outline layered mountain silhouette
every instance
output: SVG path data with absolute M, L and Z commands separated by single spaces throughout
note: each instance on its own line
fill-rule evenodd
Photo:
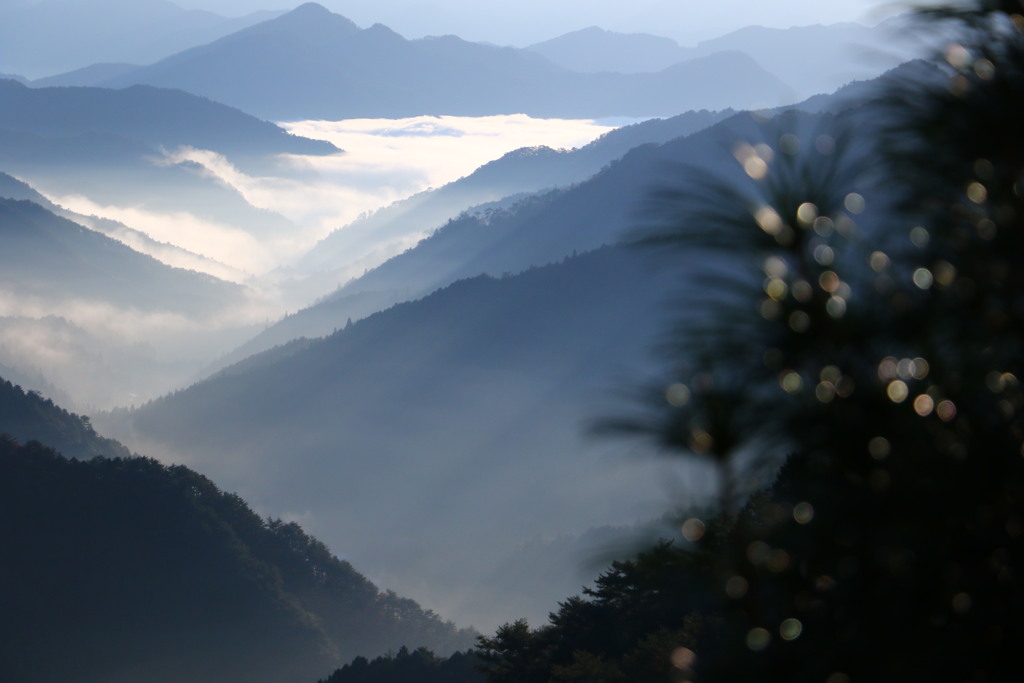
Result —
M 678 171 L 679 159 L 694 173 L 734 178 L 738 168 L 727 151 L 737 137 L 755 139 L 761 134 L 749 113 L 719 112 L 693 112 L 663 120 L 651 120 L 614 130 L 579 150 L 567 151 L 533 148 L 517 150 L 444 187 L 401 201 L 326 237 L 303 258 L 298 267 L 345 283 L 334 292 L 267 329 L 230 356 L 232 360 L 300 336 L 319 337 L 384 307 L 421 296 L 455 280 L 484 273 L 496 276 L 549 262 L 619 240 L 624 226 L 640 221 L 643 196 Z M 370 233 L 380 242 L 404 240 L 429 231 L 428 226 L 435 226 L 428 239 L 358 276 L 345 279 L 354 269 L 330 269 L 357 251 Z M 829 95 L 817 96 L 791 107 L 780 108 L 776 113 L 789 110 L 820 114 L 841 112 L 871 97 L 878 87 L 877 80 L 854 82 Z M 891 72 L 887 78 L 934 79 L 933 71 L 914 61 Z M 564 187 L 574 183 L 579 186 L 524 199 L 523 194 L 542 188 Z M 472 198 L 490 203 L 470 207 Z M 458 215 L 452 215 L 455 206 L 468 207 Z M 502 190 L 511 196 L 494 200 Z M 588 180 L 601 167 L 601 173 Z
M 905 41 L 893 41 L 894 36 L 901 30 L 901 19 L 895 18 L 875 26 L 847 23 L 786 28 L 747 27 L 713 39 L 703 41 L 692 47 L 683 47 L 671 39 L 647 34 L 622 34 L 592 26 L 532 45 L 528 49 L 568 69 L 581 72 L 653 73 L 678 63 L 727 51 L 740 51 L 752 57 L 758 64 L 794 88 L 801 98 L 828 92 L 854 80 L 873 77 L 923 53 Z
M 19 298 L 36 297 L 62 299 L 72 292 L 76 298 L 101 300 L 119 306 L 192 313 L 208 315 L 227 306 L 239 305 L 245 297 L 244 288 L 199 273 L 168 267 L 151 257 L 140 254 L 122 244 L 52 213 L 32 202 L 0 199 L 0 289 Z
M 32 370 L 48 380 L 60 382 L 61 388 L 87 405 L 110 405 L 124 402 L 128 395 L 149 396 L 189 376 L 189 358 L 204 344 L 224 344 L 250 333 L 247 327 L 231 332 L 220 320 L 259 302 L 255 294 L 248 288 L 193 271 L 171 267 L 120 242 L 56 214 L 33 201 L 2 198 L 10 194 L 32 194 L 0 174 L 0 296 L 5 304 L 0 320 L 0 363 Z M 162 332 L 149 344 L 140 343 L 150 329 Z
M 219 241 L 196 239 L 197 230 L 213 232 L 262 250 L 267 265 L 237 262 L 227 264 L 237 271 L 276 267 L 277 240 L 292 240 L 297 229 L 293 223 L 277 213 L 254 207 L 240 190 L 213 176 L 202 164 L 179 157 L 183 150 L 203 150 L 243 173 L 253 175 L 269 172 L 280 178 L 302 174 L 280 159 L 289 155 L 326 155 L 340 152 L 330 143 L 294 136 L 280 128 L 225 105 L 180 91 L 141 86 L 118 90 L 90 87 L 28 88 L 11 80 L 0 82 L 0 168 L 26 182 L 67 207 L 66 198 L 83 202 L 83 213 L 102 213 L 109 208 L 113 216 L 124 215 L 123 208 L 131 209 L 125 220 L 138 230 L 154 219 L 165 227 L 156 239 L 219 261 L 226 253 L 203 250 Z M 176 259 L 171 262 L 222 274 L 229 269 L 204 266 L 201 259 Z M 135 243 L 156 256 L 165 251 L 134 237 Z
M 603 523 L 603 508 L 653 500 L 650 473 L 630 460 L 627 473 L 613 467 L 579 437 L 584 422 L 601 412 L 601 397 L 614 396 L 615 375 L 644 376 L 646 343 L 660 323 L 664 296 L 687 271 L 714 266 L 678 258 L 666 272 L 618 245 L 627 229 L 666 219 L 651 213 L 648 201 L 655 190 L 713 176 L 731 184 L 747 177 L 733 153 L 737 141 L 777 143 L 783 131 L 796 131 L 809 146 L 832 125 L 832 114 L 808 114 L 792 108 L 770 122 L 745 112 L 669 142 L 638 146 L 585 182 L 500 204 L 453 219 L 420 244 L 347 285 L 316 307 L 340 330 L 323 340 L 300 339 L 248 359 L 182 392 L 160 399 L 129 415 L 121 428 L 142 442 L 174 452 L 186 445 L 217 465 L 235 432 L 248 429 L 238 462 L 264 482 L 256 498 L 272 509 L 299 495 L 317 517 L 352 520 L 347 506 L 358 501 L 379 511 L 357 522 L 347 521 L 371 547 L 352 551 L 377 573 L 403 569 L 394 584 L 483 625 L 497 613 L 530 616 L 527 596 L 510 596 L 507 604 L 481 615 L 479 599 L 466 599 L 468 575 L 457 577 L 465 562 L 461 547 L 473 547 L 476 560 L 501 562 L 506 545 L 544 527 L 546 518 L 579 529 Z M 308 468 L 283 459 L 270 425 L 308 438 Z M 407 301 L 360 320 L 356 309 L 384 305 L 388 296 Z M 815 101 L 815 111 L 844 106 L 841 92 L 830 103 Z M 381 533 L 401 536 L 398 548 L 378 542 Z M 435 490 L 460 491 L 440 502 L 430 497 Z M 689 295 L 701 296 L 702 282 L 688 280 Z M 380 489 L 394 493 L 381 503 L 371 499 Z M 685 316 L 685 300 L 676 301 L 676 316 Z M 500 577 L 474 566 L 474 576 Z
M 87 460 L 98 456 L 115 457 L 132 457 L 132 453 L 120 443 L 97 434 L 88 418 L 70 413 L 35 391 L 27 391 L 0 375 L 0 433 L 20 443 L 35 441 L 48 444 L 66 457 Z
M 105 425 L 164 458 L 186 450 L 201 469 L 230 486 L 243 486 L 248 498 L 265 510 L 308 510 L 310 529 L 333 545 L 343 541 L 347 556 L 386 584 L 468 624 L 488 629 L 514 616 L 542 617 L 565 583 L 545 585 L 522 576 L 507 576 L 501 567 L 523 569 L 515 559 L 517 544 L 537 535 L 577 532 L 599 525 L 654 516 L 661 471 L 657 466 L 608 461 L 580 433 L 608 390 L 609 372 L 636 373 L 672 274 L 653 270 L 639 255 L 611 248 L 505 278 L 481 277 L 460 281 L 419 301 L 397 305 L 320 341 L 300 340 L 250 358 L 189 389 L 169 395 Z M 578 572 L 566 569 L 565 578 L 577 583 Z
M 597 26 L 591 26 L 531 45 L 526 48 L 568 69 L 581 72 L 603 72 L 636 73 L 656 72 L 694 56 L 694 51 L 684 48 L 671 38 L 641 33 L 626 34 L 606 30 Z
M 445 653 L 470 645 L 473 633 L 458 630 L 408 599 L 381 590 L 293 523 L 260 518 L 239 497 L 224 492 L 206 478 L 182 466 L 166 467 L 152 460 L 130 456 L 121 444 L 97 436 L 87 419 L 65 412 L 48 400 L 0 380 L 0 514 L 6 522 L 0 527 L 0 595 L 6 614 L 0 630 L 0 674 L 11 683 L 43 683 L 63 681 L 247 681 L 273 683 L 313 681 L 357 655 L 372 656 L 404 646 L 426 646 Z M 71 460 L 39 442 L 65 447 Z
M 236 282 L 246 279 L 244 273 L 216 261 L 165 242 L 156 241 L 144 233 L 120 222 L 92 215 L 85 215 L 65 209 L 55 204 L 28 184 L 0 171 L 0 198 L 26 200 L 38 205 L 49 212 L 125 244 L 135 251 L 153 257 L 166 265 L 207 274 L 219 279 Z
M 203 10 L 186 10 L 166 0 L 44 0 L 23 3 L 7 0 L 0 8 L 0 70 L 10 70 L 35 78 L 66 71 L 97 62 L 120 62 L 149 63 L 173 53 L 207 42 L 275 16 L 278 12 L 260 12 L 237 18 L 228 18 Z
M 250 156 L 276 154 L 331 154 L 339 151 L 331 143 L 294 136 L 274 125 L 257 119 L 233 108 L 184 92 L 145 86 L 137 86 L 120 90 L 87 87 L 31 88 L 14 81 L 0 81 L 0 129 L 39 137 L 67 139 L 85 135 L 118 137 L 156 147 L 174 148 L 186 145 L 214 151 L 231 156 Z
M 230 356 L 232 361 L 298 337 L 327 335 L 351 318 L 356 320 L 398 302 L 430 292 L 413 282 L 380 288 L 359 276 L 370 266 L 406 249 L 410 241 L 426 236 L 467 210 L 471 213 L 510 205 L 524 194 L 584 181 L 636 146 L 663 142 L 697 131 L 734 114 L 730 111 L 715 112 L 699 111 L 664 119 L 650 120 L 612 130 L 591 143 L 575 150 L 556 150 L 545 147 L 522 148 L 509 153 L 454 182 L 395 203 L 338 230 L 316 245 L 285 274 L 308 282 L 307 288 L 318 284 L 321 293 L 340 283 L 348 283 L 336 293 L 321 297 L 321 301 L 284 318 Z M 561 258 L 565 253 L 541 256 L 542 260 L 519 265 L 523 267 Z
M 721 53 L 673 66 L 657 74 L 578 74 L 561 68 L 530 51 L 467 42 L 453 36 L 407 40 L 381 24 L 364 29 L 314 3 L 307 3 L 284 15 L 119 76 L 98 79 L 92 84 L 116 87 L 140 84 L 183 89 L 236 107 L 270 120 L 403 116 L 430 114 L 477 115 L 508 113 L 569 117 L 674 115 L 690 109 L 775 106 L 792 100 L 792 90 L 743 54 Z M 82 83 L 81 72 L 68 77 Z

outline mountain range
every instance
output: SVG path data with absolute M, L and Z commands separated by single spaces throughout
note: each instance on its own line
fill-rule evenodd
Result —
M 61 87 L 29 88 L 17 81 L 0 81 L 0 128 L 16 133 L 49 138 L 72 138 L 85 135 L 113 136 L 169 149 L 186 145 L 214 151 L 231 157 L 282 154 L 319 155 L 337 153 L 338 149 L 328 142 L 295 136 L 272 124 L 262 121 L 235 109 L 185 92 L 144 86 L 136 86 L 118 90 L 84 87 Z
M 136 84 L 178 88 L 219 101 L 271 120 L 397 117 L 430 114 L 469 115 L 521 113 L 545 117 L 655 116 L 674 115 L 690 109 L 776 106 L 793 100 L 792 89 L 741 53 L 723 52 L 676 64 L 656 74 L 582 74 L 565 70 L 530 51 L 467 42 L 453 36 L 408 40 L 380 24 L 364 29 L 312 2 L 285 14 L 212 42 L 110 77 L 96 69 L 94 85 L 121 87 Z M 82 72 L 69 75 L 69 82 L 83 83 Z M 60 78 L 46 82 L 59 85 Z
M 170 467 L 128 453 L 122 445 L 98 436 L 87 419 L 68 413 L 49 401 L 0 379 L 0 515 L 6 521 L 0 528 L 0 597 L 7 616 L 0 628 L 0 674 L 11 683 L 46 683 L 70 680 L 120 682 L 144 680 L 160 683 L 238 680 L 272 683 L 312 681 L 359 654 L 371 656 L 406 646 L 427 646 L 445 653 L 470 645 L 474 634 L 446 622 L 407 599 L 381 590 L 293 523 L 259 517 L 237 496 L 223 492 L 210 480 L 182 466 Z M 42 444 L 60 444 L 66 456 Z
M 580 436 L 582 428 L 604 402 L 616 370 L 629 377 L 643 367 L 643 349 L 654 330 L 672 274 L 652 269 L 639 255 L 608 249 L 506 278 L 479 277 L 460 281 L 419 301 L 401 304 L 358 322 L 323 340 L 299 340 L 247 359 L 186 390 L 165 396 L 130 413 L 103 416 L 100 424 L 146 452 L 173 460 L 182 459 L 239 491 L 263 510 L 299 510 L 310 529 L 336 548 L 344 541 L 346 555 L 386 584 L 462 622 L 486 629 L 511 616 L 542 617 L 557 594 L 580 581 L 567 556 L 562 580 L 544 585 L 500 570 L 515 565 L 516 546 L 538 535 L 578 533 L 591 527 L 657 516 L 657 503 L 645 505 L 664 474 L 656 464 L 616 463 Z
M 648 377 L 655 367 L 648 347 L 670 309 L 695 326 L 679 287 L 694 298 L 712 287 L 694 275 L 716 264 L 642 253 L 622 245 L 629 229 L 652 219 L 647 201 L 658 188 L 702 178 L 745 179 L 735 141 L 779 146 L 782 129 L 797 131 L 799 144 L 814 145 L 832 123 L 831 113 L 737 113 L 723 108 L 774 105 L 792 100 L 795 92 L 741 51 L 716 51 L 650 74 L 576 73 L 529 51 L 475 44 L 450 36 L 409 41 L 379 24 L 365 30 L 313 3 L 296 10 L 144 67 L 98 66 L 66 78 L 118 87 L 28 87 L 14 80 L 0 84 L 0 164 L 13 174 L 0 179 L 18 199 L 0 200 L 0 217 L 11 263 L 3 288 L 20 306 L 36 297 L 78 294 L 143 315 L 147 323 L 187 322 L 160 340 L 169 347 L 188 344 L 195 308 L 249 295 L 242 287 L 154 265 L 31 195 L 82 192 L 102 203 L 131 202 L 244 227 L 245 235 L 264 244 L 296 227 L 256 207 L 197 162 L 169 163 L 162 147 L 199 146 L 237 160 L 252 156 L 252 171 L 284 154 L 338 154 L 332 146 L 289 137 L 263 119 L 510 111 L 566 116 L 674 114 L 699 105 L 699 111 L 618 131 L 577 152 L 522 149 L 437 192 L 425 193 L 345 228 L 319 244 L 297 267 L 333 279 L 363 256 L 349 248 L 355 235 L 373 235 L 382 250 L 429 233 L 417 246 L 356 278 L 238 352 L 259 351 L 190 386 L 134 408 L 97 415 L 96 422 L 141 452 L 197 468 L 271 514 L 299 521 L 378 580 L 460 620 L 487 628 L 517 616 L 540 619 L 557 599 L 579 588 L 569 549 L 552 540 L 604 525 L 655 517 L 666 506 L 665 490 L 697 500 L 711 488 L 711 470 L 625 459 L 618 444 L 581 437 L 595 416 L 621 411 L 635 377 Z M 60 479 L 66 466 L 86 473 L 85 490 L 117 501 L 124 491 L 104 489 L 102 481 L 131 479 L 130 486 L 164 502 L 168 473 L 177 492 L 166 508 L 225 514 L 187 523 L 228 539 L 229 553 L 200 533 L 195 558 L 221 562 L 229 577 L 217 579 L 245 594 L 271 586 L 271 627 L 254 641 L 271 658 L 281 642 L 319 665 L 359 627 L 348 621 L 333 635 L 327 618 L 304 607 L 306 580 L 320 579 L 326 550 L 286 524 L 257 521 L 191 474 L 138 461 L 68 466 L 42 448 L 4 443 L 16 466 L 44 460 Z M 79 348 L 69 362 L 92 368 L 93 376 L 66 374 L 84 385 L 114 368 L 137 373 L 129 342 L 93 335 L 81 318 L 48 314 L 49 304 L 4 317 L 2 330 L 25 345 L 60 336 Z M 300 548 L 288 561 L 306 572 L 294 592 L 282 571 L 263 570 L 264 548 Z M 199 606 L 171 624 L 171 643 L 185 649 Z M 148 544 L 131 528 L 130 542 L 170 568 L 166 544 Z M 524 562 L 525 548 L 544 548 L 545 562 Z M 263 660 L 246 659 L 241 677 L 250 677 Z M 390 614 L 404 614 L 401 602 L 385 605 Z M 128 661 L 126 680 L 144 670 Z M 206 670 L 230 678 L 219 661 Z M 149 291 L 136 284 L 148 281 L 168 285 Z M 152 491 L 132 478 L 162 482 Z M 63 531 L 55 526 L 39 533 L 62 538 Z
M 269 510 L 301 504 L 316 531 L 331 539 L 330 520 L 342 520 L 367 547 L 352 548 L 353 556 L 404 591 L 481 626 L 513 614 L 535 617 L 546 609 L 536 595 L 504 593 L 506 602 L 481 612 L 493 585 L 510 583 L 499 571 L 508 542 L 524 541 L 539 528 L 549 533 L 576 532 L 609 522 L 608 513 L 637 520 L 653 510 L 623 510 L 651 502 L 666 474 L 631 463 L 610 466 L 606 448 L 579 438 L 586 422 L 603 411 L 614 411 L 621 376 L 642 377 L 652 370 L 647 350 L 681 278 L 714 266 L 680 257 L 658 264 L 620 245 L 630 229 L 666 219 L 650 212 L 649 198 L 659 189 L 699 177 L 750 182 L 733 153 L 737 141 L 776 146 L 785 131 L 797 134 L 810 146 L 834 124 L 833 113 L 808 114 L 795 109 L 778 113 L 773 121 L 743 112 L 660 144 L 641 144 L 585 181 L 458 216 L 413 248 L 353 281 L 319 304 L 319 325 L 330 324 L 339 331 L 323 339 L 298 339 L 230 366 L 207 380 L 105 423 L 112 431 L 162 457 L 180 457 L 186 446 L 198 465 L 236 483 Z M 299 468 L 274 433 L 303 434 Z M 703 474 L 689 469 L 678 476 L 698 499 Z M 406 301 L 359 320 L 360 315 L 393 301 Z M 703 293 L 700 279 L 685 284 L 693 297 Z M 460 491 L 441 502 L 432 497 L 436 490 Z M 486 585 L 471 585 L 472 577 L 488 576 Z M 230 445 L 244 431 L 245 447 Z M 847 107 L 840 93 L 830 106 Z M 686 302 L 672 302 L 678 316 Z
M 701 42 L 692 47 L 683 47 L 671 39 L 647 34 L 622 34 L 595 27 L 586 28 L 532 45 L 528 49 L 568 69 L 583 72 L 654 73 L 682 62 L 723 52 L 736 51 L 749 55 L 762 67 L 792 87 L 799 99 L 830 92 L 852 81 L 874 77 L 913 58 L 922 56 L 928 48 L 927 43 L 915 44 L 907 39 L 907 29 L 904 18 L 895 17 L 874 26 L 853 23 L 801 26 L 783 29 L 752 26 Z
M 0 187 L 0 363 L 36 373 L 46 380 L 55 381 L 85 405 L 116 405 L 129 395 L 144 396 L 188 378 L 193 356 L 209 344 L 224 344 L 251 332 L 230 329 L 249 325 L 238 313 L 262 305 L 252 289 L 198 272 L 171 267 L 120 242 L 56 214 L 33 201 L 2 198 L 15 193 Z M 31 388 L 46 389 L 45 381 Z
M 138 64 L 150 63 L 178 51 L 208 42 L 274 16 L 278 12 L 260 12 L 237 18 L 228 18 L 203 10 L 186 10 L 166 0 L 45 0 L 29 3 L 19 3 L 8 0 L 0 8 L 0 70 L 37 78 L 70 70 L 85 64 L 100 62 L 130 62 Z

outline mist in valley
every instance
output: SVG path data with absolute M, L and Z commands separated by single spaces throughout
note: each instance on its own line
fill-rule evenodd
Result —
M 913 60 L 937 43 L 934 35 L 894 42 L 908 25 L 882 11 L 865 23 L 858 2 L 819 11 L 794 3 L 746 23 L 694 7 L 685 23 L 674 5 L 644 1 L 630 10 L 559 2 L 542 24 L 529 10 L 445 2 L 429 13 L 416 3 L 311 2 L 286 11 L 245 2 L 191 3 L 64 3 L 83 26 L 74 34 L 52 14 L 59 0 L 23 1 L 0 10 L 0 142 L 0 379 L 0 445 L 12 468 L 48 494 L 59 484 L 102 515 L 132 517 L 119 504 L 148 506 L 125 491 L 153 489 L 168 515 L 150 545 L 144 525 L 116 528 L 157 562 L 198 528 L 213 569 L 191 595 L 218 595 L 252 616 L 251 642 L 294 644 L 304 666 L 282 659 L 273 672 L 228 646 L 203 675 L 298 681 L 350 661 L 427 643 L 441 655 L 473 646 L 475 631 L 489 635 L 522 618 L 535 628 L 620 561 L 667 538 L 677 548 L 698 548 L 691 520 L 729 512 L 723 489 L 742 501 L 770 490 L 786 453 L 742 442 L 737 469 L 724 468 L 687 429 L 684 460 L 672 439 L 636 438 L 647 417 L 701 398 L 701 374 L 685 386 L 672 378 L 694 372 L 695 359 L 672 354 L 734 312 L 747 289 L 769 298 L 750 310 L 769 321 L 782 277 L 755 249 L 704 250 L 721 237 L 701 230 L 716 187 L 743 187 L 722 204 L 752 215 L 775 249 L 788 226 L 763 213 L 770 174 L 803 153 L 873 167 L 885 118 L 864 104 L 890 82 L 939 83 L 938 68 Z M 813 261 L 822 267 L 880 235 L 868 229 L 898 210 L 897 194 L 869 173 L 849 179 L 828 225 L 814 222 Z M 651 248 L 666 225 L 693 229 L 699 247 Z M 173 642 L 188 643 L 188 620 L 205 619 L 201 600 L 178 613 Z M 144 672 L 160 657 L 141 653 L 117 680 Z M 108 485 L 110 509 L 91 495 Z M 82 540 L 106 526 L 82 524 Z M 43 533 L 68 536 L 58 520 Z

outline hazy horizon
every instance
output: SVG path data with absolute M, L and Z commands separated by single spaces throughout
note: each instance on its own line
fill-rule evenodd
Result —
M 827 4 L 810 0 L 785 0 L 771 4 L 751 3 L 746 0 L 722 0 L 716 3 L 680 3 L 667 0 L 640 0 L 630 3 L 584 0 L 525 0 L 515 3 L 487 0 L 471 2 L 464 0 L 391 0 L 372 2 L 361 0 L 320 0 L 319 4 L 347 17 L 363 27 L 381 22 L 409 38 L 437 35 L 454 34 L 466 39 L 521 47 L 594 25 L 618 32 L 648 32 L 673 38 L 685 44 L 707 39 L 752 25 L 776 28 L 845 22 L 875 23 L 885 15 L 906 8 L 902 5 L 871 0 L 836 0 Z M 279 0 L 179 0 L 177 4 L 188 9 L 201 9 L 238 17 L 252 11 L 290 9 L 301 2 L 290 4 Z

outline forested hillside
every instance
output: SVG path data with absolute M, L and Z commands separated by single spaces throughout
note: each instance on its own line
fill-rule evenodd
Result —
M 407 599 L 381 590 L 293 523 L 259 518 L 239 497 L 223 492 L 208 479 L 182 466 L 167 467 L 150 459 L 129 456 L 124 446 L 96 435 L 87 419 L 65 412 L 49 401 L 2 381 L 0 385 L 0 487 L 0 601 L 5 607 L 4 625 L 0 627 L 0 676 L 4 681 L 32 683 L 55 681 L 264 681 L 271 683 L 310 681 L 358 655 L 372 655 L 401 647 L 427 646 L 445 654 L 472 643 L 472 633 L 461 631 Z M 39 442 L 53 443 L 73 458 L 66 457 Z

